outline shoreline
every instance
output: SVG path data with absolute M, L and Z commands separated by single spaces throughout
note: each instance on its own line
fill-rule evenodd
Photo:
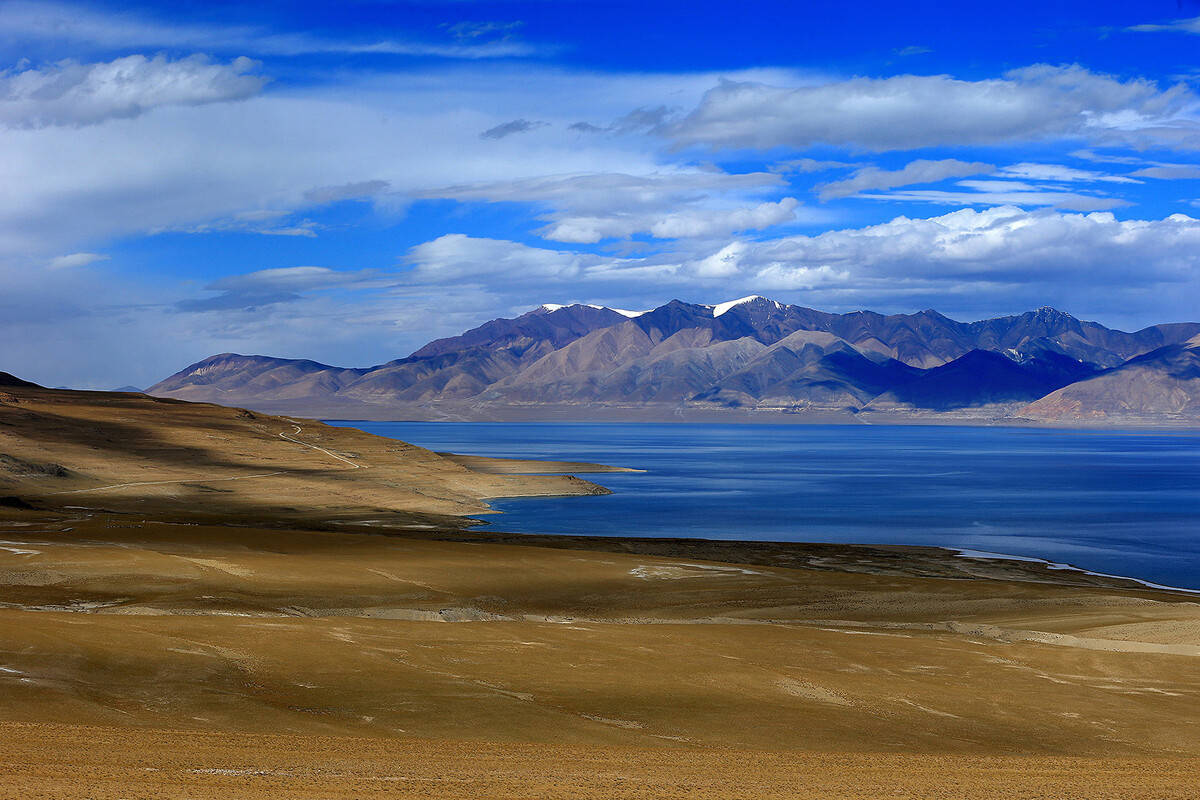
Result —
M 869 541 L 851 542 L 835 542 L 758 539 L 714 539 L 679 535 L 647 537 L 589 533 L 563 534 L 518 531 L 502 532 L 523 536 L 541 536 L 566 542 L 579 538 L 612 540 L 621 548 L 626 540 L 641 540 L 649 538 L 679 542 L 714 543 L 742 543 L 760 548 L 795 546 L 802 552 L 809 548 L 827 545 L 864 548 L 869 551 L 892 547 L 907 548 L 916 553 L 934 550 L 950 556 L 964 556 L 968 553 L 980 553 L 983 560 L 1036 563 L 1044 569 L 1033 579 L 1065 586 L 1089 585 L 1090 581 L 1080 582 L 1078 576 L 1100 579 L 1117 588 L 1138 588 L 1187 595 L 1200 595 L 1200 588 L 1174 585 L 1135 576 L 1103 571 L 1040 557 L 979 550 L 939 544 L 883 544 Z M 444 452 L 438 454 L 470 469 L 494 474 L 515 475 L 546 475 L 620 473 L 645 473 L 649 470 L 575 461 L 481 456 Z M 1087 434 L 1140 435 L 1169 434 L 1165 430 L 1063 429 Z M 488 498 L 488 516 L 500 516 L 507 512 L 493 508 L 491 500 L 535 500 L 539 497 L 500 495 Z M 483 526 L 503 525 L 503 521 L 476 519 L 466 528 L 486 535 Z M 372 420 L 329 420 L 324 421 L 339 427 Z M 1010 570 L 1018 580 L 1030 580 L 1026 570 Z M 851 424 L 826 423 L 830 427 L 857 427 Z M 1049 573 L 1070 574 L 1076 578 L 1057 578 Z M 627 425 L 632 424 L 596 422 L 588 425 Z M 1030 428 L 1017 425 L 1006 430 L 1023 431 Z M 452 423 L 457 424 L 523 424 L 519 423 Z M 1174 431 L 1180 435 L 1195 433 L 1191 431 Z M 709 423 L 684 423 L 677 424 L 705 425 Z M 657 425 L 663 423 L 632 423 Z M 947 425 L 929 425 L 940 428 Z
M 1164 585 L 1129 576 L 1098 572 L 1041 558 L 995 553 L 973 557 L 964 554 L 984 552 L 938 545 L 922 545 L 711 539 L 696 537 L 648 537 L 529 533 L 478 528 L 495 524 L 483 519 L 461 530 L 390 530 L 383 526 L 346 520 L 338 522 L 338 530 L 384 535 L 431 539 L 439 541 L 470 541 L 560 549 L 689 558 L 717 563 L 782 567 L 863 574 L 961 580 L 1005 580 L 1071 588 L 1090 587 L 1193 597 L 1200 595 L 1200 589 Z
M 331 402 L 304 400 L 260 401 L 252 399 L 237 402 L 262 413 L 341 421 L 402 422 L 547 422 L 593 423 L 614 422 L 762 424 L 930 425 L 941 426 L 1079 429 L 1200 430 L 1200 419 L 1184 417 L 1111 417 L 1087 419 L 1036 419 L 1013 415 L 1028 403 L 938 411 L 898 408 L 848 410 L 840 408 L 722 407 L 643 403 L 617 404 L 516 404 L 494 405 L 448 401 L 386 405 L 354 401 Z
M 1037 557 L 1023 556 L 959 548 L 943 548 L 956 551 L 960 557 L 990 560 L 1030 561 L 1044 565 L 1050 570 L 1068 572 L 1079 572 L 1092 576 L 1133 582 L 1151 589 L 1187 594 L 1200 595 L 1200 588 L 1189 588 L 1165 585 L 1130 576 L 1117 575 L 1112 573 L 1104 573 L 1086 569 L 1073 564 L 1061 562 L 1055 562 Z

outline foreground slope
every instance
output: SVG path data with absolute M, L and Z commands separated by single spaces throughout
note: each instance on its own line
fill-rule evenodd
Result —
M 0 510 L 0 773 L 9 796 L 98 797 L 359 797 L 380 792 L 403 797 L 726 797 L 742 795 L 796 797 L 798 785 L 830 793 L 800 796 L 875 798 L 904 787 L 915 797 L 1057 796 L 1085 787 L 1098 798 L 1189 797 L 1200 748 L 1200 612 L 1191 597 L 1110 586 L 1062 586 L 1040 582 L 1052 576 L 922 550 L 781 546 L 771 551 L 730 550 L 733 563 L 710 560 L 716 553 L 685 542 L 657 542 L 658 554 L 638 552 L 638 541 L 552 541 L 394 528 L 363 520 L 340 534 L 186 523 L 74 508 L 68 514 Z
M 554 465 L 444 456 L 401 443 L 305 421 L 134 395 L 63 392 L 9 384 L 0 412 L 0 797 L 108 798 L 331 797 L 828 797 L 832 798 L 1064 796 L 1189 798 L 1200 753 L 1200 609 L 1193 595 L 1146 589 L 1129 581 L 919 548 L 529 536 L 463 531 L 463 517 L 496 494 L 598 491 L 577 479 L 511 475 Z

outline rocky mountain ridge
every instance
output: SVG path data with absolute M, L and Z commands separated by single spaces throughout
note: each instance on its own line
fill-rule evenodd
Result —
M 495 319 L 461 335 L 432 341 L 407 357 L 369 368 L 343 368 L 306 360 L 222 354 L 199 361 L 147 390 L 154 395 L 320 415 L 394 410 L 399 418 L 438 418 L 449 410 L 455 418 L 493 418 L 504 409 L 521 409 L 533 418 L 541 408 L 585 420 L 601 409 L 631 409 L 663 415 L 730 410 L 800 414 L 974 415 L 993 419 L 1023 415 L 1023 408 L 1076 385 L 1103 386 L 1107 398 L 1125 381 L 1146 379 L 1147 371 L 1181 369 L 1176 362 L 1191 358 L 1189 340 L 1200 335 L 1200 323 L 1159 324 L 1129 334 L 1046 307 L 1023 314 L 964 323 L 931 310 L 888 316 L 868 311 L 834 314 L 753 296 L 711 306 L 674 300 L 650 311 L 633 312 L 588 305 L 545 305 L 514 319 Z M 1172 378 L 1171 401 L 1133 403 L 1128 414 L 1165 418 L 1193 414 L 1191 379 Z M 1099 419 L 1087 399 L 1072 391 L 1058 397 L 1075 399 L 1030 406 L 1030 418 L 1052 421 Z

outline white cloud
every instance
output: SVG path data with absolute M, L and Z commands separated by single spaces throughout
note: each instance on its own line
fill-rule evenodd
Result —
M 747 203 L 766 192 L 778 190 L 785 182 L 777 173 L 731 174 L 710 170 L 669 172 L 640 175 L 609 173 L 543 177 L 514 181 L 454 186 L 422 192 L 425 197 L 473 201 L 530 203 L 547 210 L 542 217 L 550 223 L 538 232 L 546 239 L 572 243 L 595 243 L 608 238 L 625 238 L 642 232 L 661 239 L 719 236 L 742 230 L 757 230 L 795 220 L 799 203 L 792 197 L 773 202 Z
M 1197 146 L 1200 134 L 1194 114 L 1197 98 L 1183 84 L 1164 90 L 1146 79 L 1122 80 L 1077 66 L 1042 65 L 1008 71 L 1002 78 L 968 81 L 944 75 L 859 78 L 791 88 L 727 79 L 706 93 L 701 103 L 686 118 L 662 127 L 662 132 L 680 146 L 769 149 L 776 147 L 802 148 L 823 143 L 876 151 L 903 150 L 923 147 L 984 145 L 1066 138 L 1094 140 L 1149 141 L 1160 139 L 1181 145 Z
M 52 270 L 68 269 L 82 267 L 99 261 L 108 260 L 109 256 L 101 254 L 86 252 L 77 252 L 56 257 L 50 260 L 47 267 Z
M 229 217 L 195 225 L 167 226 L 153 229 L 151 233 L 176 232 L 198 234 L 231 232 L 248 233 L 264 235 L 313 238 L 317 237 L 318 224 L 310 220 L 302 220 L 292 223 L 285 221 L 291 212 L 278 209 L 257 209 L 259 210 L 239 212 Z
M 37 128 L 55 125 L 90 125 L 109 119 L 135 117 L 155 107 L 173 105 L 197 105 L 243 99 L 258 93 L 266 82 L 263 77 L 248 73 L 259 65 L 246 57 L 237 57 L 228 64 L 214 63 L 202 55 L 172 61 L 162 54 L 150 58 L 140 55 L 132 55 L 101 63 L 83 64 L 68 60 L 47 67 L 0 74 L 0 122 L 11 127 Z
M 964 190 L 904 190 L 878 194 L 864 193 L 857 196 L 869 199 L 893 201 L 921 202 L 944 205 L 976 205 L 980 206 L 1011 205 L 1035 207 L 1049 207 L 1077 211 L 1094 211 L 1111 209 L 1129 205 L 1128 201 L 1117 198 L 1045 188 L 1020 181 L 992 180 L 964 180 L 956 183 Z
M 1139 32 L 1175 32 L 1196 34 L 1200 34 L 1200 17 L 1176 20 L 1168 23 L 1158 24 L 1143 24 L 1129 27 L 1128 30 Z
M 748 248 L 747 243 L 736 241 L 707 256 L 691 262 L 691 271 L 699 277 L 708 278 L 727 278 L 737 275 L 742 267 L 742 259 Z
M 899 217 L 883 224 L 761 241 L 734 240 L 710 249 L 698 248 L 644 258 L 612 258 L 532 247 L 509 241 L 449 235 L 413 248 L 406 261 L 416 266 L 416 280 L 449 286 L 465 280 L 478 281 L 492 292 L 507 293 L 509 284 L 563 280 L 582 287 L 596 281 L 635 280 L 646 300 L 686 288 L 698 280 L 727 287 L 811 288 L 815 286 L 872 293 L 881 298 L 917 280 L 927 292 L 958 290 L 967 284 L 983 282 L 1035 288 L 1049 296 L 1071 288 L 1100 287 L 1138 293 L 1155 284 L 1200 281 L 1200 220 L 1178 214 L 1159 220 L 1119 220 L 1110 213 L 1029 212 L 1010 206 L 977 211 L 965 209 L 930 218 Z M 412 282 L 401 273 L 400 283 Z
M 600 173 L 569 175 L 553 175 L 501 182 L 473 183 L 426 190 L 420 193 L 423 197 L 469 201 L 534 203 L 548 208 L 567 209 L 573 212 L 598 214 L 611 212 L 614 208 L 656 210 L 694 198 L 732 192 L 756 192 L 783 187 L 784 182 L 779 175 L 764 172 L 733 174 L 716 171 L 679 171 L 644 174 Z
M 817 190 L 822 200 L 827 199 L 851 196 L 867 190 L 882 189 L 937 182 L 950 178 L 963 177 L 994 171 L 995 165 L 979 162 L 966 162 L 955 159 L 932 160 L 917 159 L 899 170 L 890 171 L 871 166 L 860 169 L 848 178 L 818 186 Z
M 775 276 L 782 269 L 831 269 L 866 285 L 873 279 L 898 280 L 915 278 L 938 281 L 979 279 L 1045 283 L 1081 281 L 1089 285 L 1124 286 L 1137 291 L 1158 282 L 1195 281 L 1200 275 L 1200 220 L 1177 214 L 1162 220 L 1118 220 L 1110 213 L 1075 214 L 1047 211 L 1030 213 L 1014 207 L 998 207 L 980 211 L 962 210 L 927 219 L 899 217 L 885 224 L 746 244 L 739 250 L 738 271 L 756 273 L 771 267 Z
M 1071 156 L 1100 163 L 1109 163 L 1141 167 L 1127 175 L 1131 178 L 1150 178 L 1162 180 L 1189 179 L 1200 179 L 1200 165 L 1149 160 L 1143 157 L 1137 156 L 1096 153 L 1092 150 L 1084 149 L 1071 152 Z
M 851 271 L 844 269 L 836 269 L 827 265 L 815 267 L 791 266 L 776 263 L 762 267 L 755 273 L 754 284 L 766 290 L 810 291 L 827 286 L 834 287 L 847 285 L 851 277 Z
M 777 202 L 765 202 L 753 207 L 724 210 L 698 210 L 669 214 L 651 223 L 648 230 L 651 236 L 663 239 L 695 238 L 725 235 L 736 232 L 763 229 L 795 220 L 799 201 L 788 196 Z
M 1200 166 L 1187 164 L 1156 164 L 1156 165 L 1143 168 L 1132 172 L 1132 176 L 1166 180 L 1189 179 L 1200 179 Z
M 389 184 L 385 193 L 371 195 L 375 203 L 401 201 L 440 186 L 521 181 L 538 174 L 652 174 L 661 169 L 654 143 L 605 136 L 583 149 L 561 123 L 535 135 L 482 142 L 477 133 L 521 113 L 532 117 L 544 105 L 562 110 L 555 123 L 574 118 L 590 101 L 578 95 L 616 88 L 610 103 L 614 111 L 632 98 L 685 89 L 698 93 L 709 77 L 608 78 L 555 72 L 523 72 L 523 81 L 514 80 L 515 69 L 466 69 L 368 78 L 364 83 L 263 93 L 238 103 L 159 107 L 154 113 L 81 128 L 0 128 L 0 183 L 21 191 L 0 193 L 0 263 L 19 256 L 44 261 L 66 250 L 98 250 L 114 237 L 157 231 L 238 231 L 308 235 L 321 230 L 288 216 L 319 202 Z M 276 213 L 278 222 L 252 217 L 261 213 Z
M 481 59 L 523 57 L 537 54 L 546 50 L 505 36 L 495 38 L 453 35 L 450 40 L 434 41 L 400 37 L 351 41 L 315 36 L 305 33 L 278 33 L 264 28 L 241 25 L 203 25 L 163 22 L 128 11 L 117 14 L 104 14 L 80 5 L 39 1 L 35 2 L 8 2 L 0 6 L 0 39 L 27 46 L 31 42 L 69 43 L 103 50 L 177 48 L 215 52 L 252 52 L 263 55 L 295 56 L 320 53 L 376 54 L 459 59 Z
M 595 256 L 530 247 L 516 242 L 456 234 L 448 234 L 411 248 L 405 260 L 415 268 L 415 277 L 422 282 L 442 284 L 463 279 L 478 279 L 491 278 L 514 285 L 549 279 L 578 278 L 586 266 L 603 260 Z
M 368 283 L 379 285 L 380 273 L 376 270 L 342 270 L 313 266 L 299 266 L 297 267 L 273 268 L 222 278 L 210 284 L 209 289 L 227 291 L 299 291 L 339 287 L 358 286 Z
M 726 209 L 693 209 L 671 213 L 613 213 L 607 216 L 562 216 L 538 232 L 545 238 L 554 241 L 584 244 L 595 243 L 607 238 L 622 238 L 645 232 L 657 239 L 704 238 L 722 236 L 741 231 L 760 230 L 795 220 L 799 201 L 789 197 L 776 202 L 764 202 L 755 206 Z
M 773 291 L 783 299 L 819 308 L 850 310 L 867 307 L 902 310 L 931 306 L 947 312 L 979 309 L 985 315 L 1049 304 L 1107 318 L 1109 325 L 1139 318 L 1142 323 L 1194 317 L 1191 299 L 1200 288 L 1200 220 L 1179 214 L 1158 220 L 1119 220 L 1110 213 L 1027 212 L 1013 206 L 960 211 L 929 218 L 899 217 L 887 223 L 762 241 L 736 239 L 716 245 L 685 240 L 678 251 L 641 258 L 610 258 L 535 247 L 508 241 L 449 235 L 413 248 L 408 260 L 418 267 L 413 274 L 396 276 L 403 292 L 459 292 L 470 286 L 492 300 L 476 300 L 494 316 L 527 302 L 534 289 L 591 297 L 592 301 L 622 307 L 649 307 L 674 296 L 706 302 L 717 296 Z
M 1002 177 L 1041 181 L 1076 182 L 1101 182 L 1137 184 L 1142 182 L 1127 176 L 1113 175 L 1054 164 L 1024 162 L 1004 167 L 998 172 Z
M 1075 158 L 1092 161 L 1099 163 L 1105 163 L 1129 165 L 1134 165 L 1147 163 L 1144 159 L 1139 157 L 1126 155 L 1119 155 L 1108 153 L 1099 153 L 1089 149 L 1085 148 L 1076 150 L 1070 152 L 1069 155 Z
M 0 128 L 0 185 L 17 188 L 0 194 L 0 334 L 6 365 L 53 384 L 48 363 L 63 374 L 93 374 L 98 364 L 137 363 L 139 371 L 108 382 L 146 384 L 197 358 L 225 350 L 252 351 L 362 365 L 402 355 L 426 341 L 527 307 L 530 301 L 575 297 L 618 307 L 645 308 L 675 296 L 703 300 L 771 291 L 793 293 L 780 299 L 839 310 L 882 305 L 901 310 L 932 306 L 951 312 L 973 302 L 985 314 L 1080 298 L 1092 285 L 1086 264 L 1098 264 L 1095 293 L 1068 308 L 1154 320 L 1193 316 L 1195 240 L 1181 233 L 1194 223 L 1149 221 L 1150 234 L 1116 224 L 1054 222 L 1079 215 L 1010 211 L 993 235 L 1048 266 L 969 271 L 927 232 L 936 227 L 953 232 L 952 219 L 988 219 L 986 210 L 836 232 L 830 238 L 790 236 L 767 243 L 736 235 L 795 219 L 811 223 L 813 210 L 795 203 L 787 178 L 777 172 L 728 174 L 666 149 L 661 138 L 628 132 L 582 137 L 567 128 L 576 119 L 618 120 L 631 108 L 696 107 L 715 75 L 619 75 L 477 64 L 453 69 L 371 75 L 332 85 L 278 85 L 238 103 L 157 106 L 152 113 L 82 127 Z M 396 268 L 371 277 L 354 268 L 282 267 L 203 285 L 171 270 L 137 276 L 117 268 L 64 269 L 47 280 L 45 266 L 61 254 L 114 252 L 120 237 L 165 230 L 324 235 L 350 215 L 317 216 L 313 206 L 359 198 L 378 204 L 420 197 L 530 204 L 545 234 L 568 238 L 567 223 L 595 223 L 600 241 L 628 236 L 665 237 L 644 247 L 611 247 L 621 257 L 583 253 L 566 244 L 541 246 L 434 231 Z M 1030 180 L 956 186 L 955 196 L 920 200 L 981 205 L 1023 195 L 1028 204 L 1120 202 L 1077 183 L 1078 191 L 1040 189 Z M 478 133 L 516 119 L 544 119 L 552 124 L 529 134 L 482 141 Z M 797 85 L 802 75 L 764 72 L 740 75 L 744 83 Z M 863 164 L 797 159 L 788 172 L 858 168 Z M 461 233 L 480 233 L 472 209 L 463 209 Z M 317 255 L 269 263 L 320 264 Z M 1134 242 L 1123 249 L 1105 241 L 1103 233 Z M 1179 280 L 1166 291 L 1144 288 L 1166 279 Z M 179 314 L 180 300 L 204 314 Z M 13 279 L 40 274 L 38 287 Z M 1026 227 L 1044 240 L 1018 238 Z M 1078 257 L 1078 269 L 1054 260 Z M 287 253 L 303 241 L 279 242 Z M 946 233 L 973 242 L 973 232 Z

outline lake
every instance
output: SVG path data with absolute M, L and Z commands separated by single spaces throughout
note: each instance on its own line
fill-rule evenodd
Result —
M 485 455 L 597 462 L 643 469 L 647 472 L 586 476 L 614 490 L 610 496 L 497 500 L 491 504 L 505 516 L 487 518 L 498 529 L 529 533 L 931 545 L 1039 558 L 1173 586 L 1200 588 L 1200 434 L 1165 432 L 1075 431 L 1013 428 L 936 426 L 373 422 L 332 421 L 436 450 Z

